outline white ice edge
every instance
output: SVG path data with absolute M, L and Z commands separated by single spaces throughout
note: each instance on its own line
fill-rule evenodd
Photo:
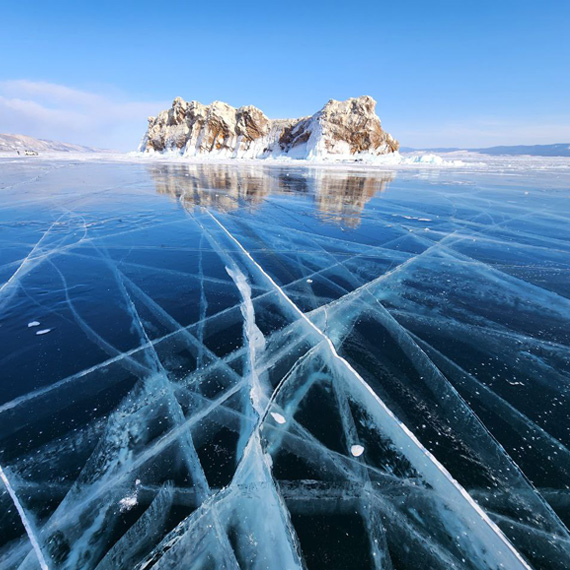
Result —
M 451 475 L 443 465 L 422 444 L 408 427 L 399 420 L 346 359 L 340 356 L 330 338 L 313 323 L 295 304 L 272 278 L 253 258 L 250 254 L 225 226 L 210 212 L 206 212 L 252 263 L 296 314 L 324 340 L 332 355 L 357 381 L 352 387 L 359 389 L 365 400 L 371 396 L 379 406 L 372 411 L 376 412 L 378 422 L 401 452 L 422 475 L 430 485 L 436 489 L 442 500 L 451 505 L 453 504 L 452 497 L 459 495 L 474 511 L 487 526 L 490 532 L 484 537 L 479 531 L 479 526 L 470 524 L 467 516 L 462 518 L 466 523 L 479 537 L 484 545 L 489 540 L 495 544 L 491 552 L 487 552 L 487 556 L 496 560 L 498 567 L 507 569 L 522 568 L 532 570 L 496 524 L 492 521 L 467 492 Z
M 110 163 L 167 164 L 171 163 L 238 166 L 243 165 L 331 169 L 376 171 L 391 170 L 475 171 L 480 172 L 494 171 L 505 172 L 533 169 L 546 170 L 570 170 L 570 157 L 511 156 L 505 155 L 485 155 L 469 151 L 458 151 L 438 154 L 431 152 L 420 151 L 408 153 L 394 153 L 363 160 L 348 157 L 334 158 L 313 157 L 309 158 L 274 157 L 264 158 L 237 158 L 202 155 L 189 157 L 173 151 L 145 153 L 134 151 L 132 152 L 72 153 L 60 152 L 45 152 L 36 157 L 19 157 L 10 153 L 0 152 L 0 161 L 13 163 L 26 164 L 30 161 L 93 162 Z

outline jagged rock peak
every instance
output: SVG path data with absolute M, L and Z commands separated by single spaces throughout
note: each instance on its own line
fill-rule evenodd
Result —
M 211 155 L 215 157 L 252 158 L 262 158 L 286 156 L 293 158 L 351 160 L 369 158 L 398 151 L 399 143 L 382 129 L 380 120 L 375 113 L 376 101 L 368 95 L 343 101 L 329 100 L 323 108 L 312 116 L 295 119 L 270 119 L 259 109 L 251 105 L 237 108 L 219 101 L 204 105 L 196 101 L 187 102 L 178 96 L 173 102 L 172 107 L 148 119 L 148 128 L 139 149 L 143 152 L 172 152 L 187 156 Z

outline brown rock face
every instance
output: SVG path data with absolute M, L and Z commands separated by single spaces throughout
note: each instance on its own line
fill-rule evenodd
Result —
M 281 149 L 286 152 L 297 146 L 307 143 L 311 135 L 310 123 L 312 119 L 308 118 L 306 119 L 301 119 L 293 122 L 293 124 L 286 126 L 282 131 L 278 141 Z
M 248 106 L 237 109 L 236 118 L 237 118 L 236 127 L 236 133 L 245 137 L 250 141 L 260 138 L 267 134 L 270 122 L 264 114 L 260 110 L 253 106 Z
M 170 110 L 161 112 L 157 117 L 149 117 L 149 126 L 142 146 L 144 151 L 158 151 L 182 149 L 190 143 L 194 146 L 199 154 L 211 153 L 215 151 L 234 149 L 236 144 L 246 144 L 263 136 L 268 132 L 269 120 L 260 110 L 252 106 L 235 108 L 222 102 L 215 102 L 207 107 L 195 101 L 189 103 L 176 97 Z
M 295 158 L 361 158 L 390 153 L 398 150 L 398 142 L 382 129 L 380 120 L 375 113 L 376 102 L 369 96 L 339 101 L 331 100 L 318 112 L 310 117 L 287 120 L 271 120 L 260 110 L 252 106 L 236 108 L 218 101 L 206 106 L 194 101 L 188 103 L 179 97 L 175 99 L 171 108 L 149 119 L 148 130 L 139 149 L 144 152 L 176 151 L 185 156 L 209 155 L 225 157 L 262 158 L 270 156 L 291 156 Z
M 385 146 L 389 148 L 391 152 L 397 151 L 400 144 L 381 128 L 381 123 L 375 112 L 376 102 L 369 95 L 358 98 L 353 98 L 342 102 L 330 100 L 320 112 L 319 122 L 327 135 L 325 141 L 328 148 L 332 148 L 334 141 L 344 141 L 349 145 L 351 154 L 369 151 L 374 151 Z

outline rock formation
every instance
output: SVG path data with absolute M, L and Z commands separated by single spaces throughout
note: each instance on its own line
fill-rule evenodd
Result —
M 376 101 L 368 96 L 341 101 L 330 100 L 320 111 L 311 116 L 298 119 L 270 119 L 260 110 L 252 106 L 235 108 L 225 103 L 217 101 L 207 106 L 195 101 L 187 102 L 180 98 L 175 99 L 171 108 L 162 112 L 156 117 L 150 117 L 147 131 L 139 148 L 140 152 L 172 152 L 187 157 L 207 155 L 220 158 L 254 158 L 285 157 L 305 159 L 361 160 L 398 151 L 399 143 L 383 130 L 379 119 L 375 112 Z

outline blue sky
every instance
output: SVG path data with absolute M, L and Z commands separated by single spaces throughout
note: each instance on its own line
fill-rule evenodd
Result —
M 157 2 L 8 0 L 3 3 L 0 30 L 0 130 L 124 150 L 135 148 L 145 129 L 147 116 L 167 107 L 176 95 L 206 103 L 219 99 L 234 105 L 255 104 L 271 118 L 299 116 L 314 113 L 330 98 L 343 99 L 368 93 L 378 101 L 377 111 L 385 128 L 406 146 L 478 146 L 570 142 L 570 0 L 418 1 L 304 2 Z

